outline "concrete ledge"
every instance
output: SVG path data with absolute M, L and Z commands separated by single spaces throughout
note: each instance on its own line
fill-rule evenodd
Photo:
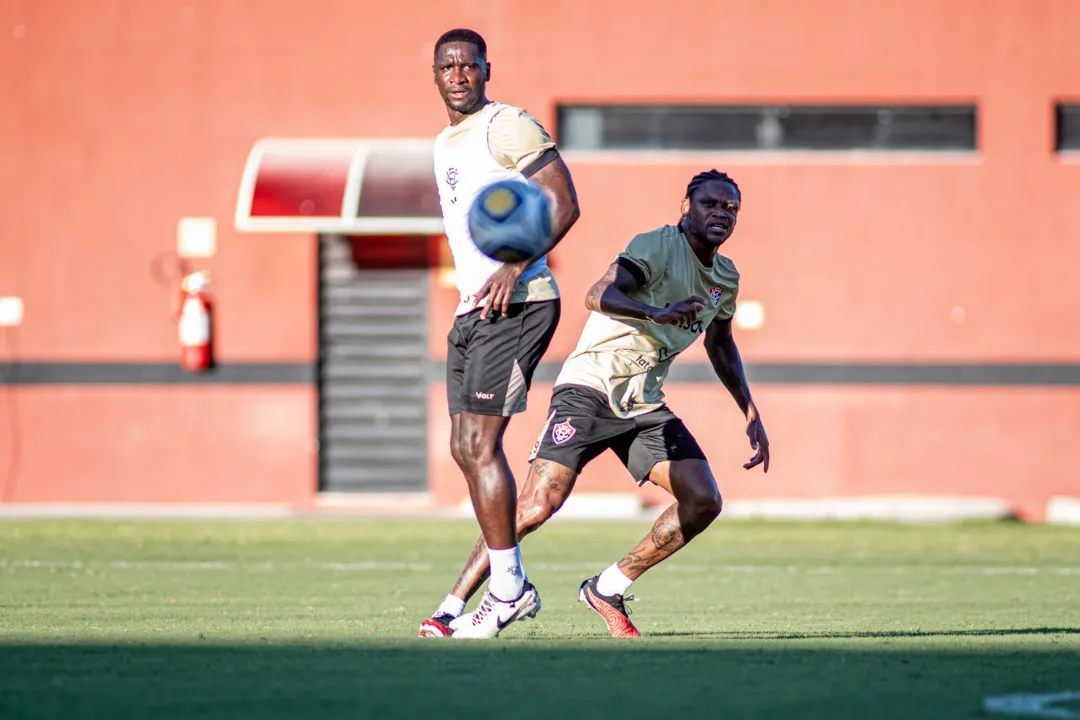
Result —
M 276 503 L 106 503 L 87 502 L 83 503 L 0 503 L 0 517 L 9 518 L 135 518 L 158 519 L 181 518 L 281 518 L 297 514 L 297 506 Z
M 192 518 L 275 518 L 323 516 L 450 518 L 474 517 L 471 503 L 467 498 L 455 507 L 437 506 L 433 497 L 425 493 L 411 494 L 323 494 L 305 504 L 261 503 L 0 503 L 0 518 L 141 518 L 145 519 Z M 961 520 L 1010 518 L 1016 514 L 1005 500 L 991 498 L 920 495 L 883 495 L 841 498 L 736 500 L 726 501 L 721 520 L 752 519 L 815 521 L 828 520 L 851 521 L 948 522 Z M 571 496 L 555 518 L 585 520 L 625 519 L 652 520 L 667 506 L 645 506 L 638 493 L 578 493 Z M 1047 522 L 1080 524 L 1080 498 L 1056 497 L 1048 504 Z
M 1046 517 L 1047 523 L 1080 525 L 1080 497 L 1054 496 L 1047 502 Z
M 837 498 L 813 499 L 739 500 L 725 503 L 722 517 L 730 519 L 809 520 L 833 520 L 856 521 L 867 520 L 913 522 L 945 522 L 976 519 L 1002 519 L 1016 516 L 1013 508 L 1003 499 L 956 496 L 916 495 L 883 495 Z
M 330 509 L 334 508 L 349 509 L 398 509 L 405 511 L 424 509 L 435 507 L 434 497 L 428 493 L 327 493 L 318 493 L 313 500 L 313 507 L 321 509 Z
M 553 520 L 560 519 L 632 519 L 639 518 L 647 511 L 639 495 L 632 493 L 582 493 L 580 494 L 571 494 Z M 460 514 L 466 517 L 475 517 L 470 499 L 465 499 L 459 506 Z
M 320 516 L 333 515 L 364 517 L 387 517 L 456 518 L 460 514 L 457 508 L 437 505 L 434 495 L 426 493 L 321 493 L 317 495 L 310 506 L 298 507 L 295 514 Z

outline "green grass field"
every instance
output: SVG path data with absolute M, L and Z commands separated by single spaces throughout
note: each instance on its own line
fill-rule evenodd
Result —
M 272 521 L 2 521 L 0 527 L 0 716 L 4 718 L 480 718 L 985 718 L 984 698 L 1009 693 L 1080 691 L 1080 529 L 989 523 L 935 526 L 758 523 L 722 520 L 681 553 L 634 584 L 633 618 L 645 637 L 632 641 L 608 638 L 600 618 L 575 600 L 579 582 L 616 559 L 646 531 L 648 523 L 556 520 L 524 543 L 526 565 L 545 602 L 537 620 L 516 624 L 495 641 L 419 640 L 415 626 L 446 594 L 476 535 L 473 521 L 297 520 Z M 1062 717 L 1080 717 L 1080 701 L 1055 705 Z

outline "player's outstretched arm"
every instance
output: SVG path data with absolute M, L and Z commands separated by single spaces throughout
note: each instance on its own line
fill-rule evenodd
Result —
M 706 329 L 705 346 L 708 356 L 716 374 L 743 412 L 747 421 L 747 432 L 751 446 L 757 453 L 743 468 L 750 469 L 760 464 L 764 465 L 763 471 L 767 472 L 769 467 L 769 442 L 748 386 L 741 357 L 732 334 L 732 318 L 714 320 Z
M 612 316 L 644 320 L 660 324 L 684 324 L 693 322 L 698 312 L 706 306 L 703 298 L 693 296 L 665 308 L 658 308 L 632 299 L 627 293 L 632 292 L 641 286 L 640 281 L 628 267 L 617 261 L 611 264 L 604 276 L 593 285 L 586 295 L 585 305 L 590 310 Z

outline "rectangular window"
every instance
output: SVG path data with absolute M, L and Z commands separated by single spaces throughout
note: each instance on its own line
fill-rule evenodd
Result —
M 976 108 L 972 105 L 672 105 L 561 105 L 557 111 L 557 136 L 561 148 L 569 150 L 666 150 L 699 151 L 822 150 L 917 151 L 972 151 L 976 149 Z
M 1059 104 L 1056 109 L 1056 151 L 1080 150 L 1080 104 Z

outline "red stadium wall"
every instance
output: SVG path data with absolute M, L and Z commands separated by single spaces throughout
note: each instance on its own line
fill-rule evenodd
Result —
M 307 434 L 318 418 L 312 391 L 304 387 L 279 388 L 252 385 L 239 388 L 165 386 L 148 388 L 54 387 L 14 390 L 17 424 L 4 426 L 6 438 L 15 433 L 18 475 L 5 489 L 5 501 L 227 503 L 231 502 L 309 504 L 315 488 L 316 447 Z
M 1053 153 L 1053 104 L 1080 97 L 1080 7 L 1066 0 L 915 0 L 900 6 L 881 0 L 673 3 L 551 1 L 539 21 L 531 8 L 479 3 L 443 12 L 421 3 L 164 0 L 13 0 L 0 5 L 0 155 L 3 231 L 0 235 L 0 293 L 25 299 L 26 320 L 0 342 L 0 361 L 172 362 L 177 357 L 169 291 L 150 277 L 153 258 L 174 248 L 177 219 L 191 215 L 217 218 L 219 253 L 204 264 L 214 275 L 222 362 L 311 362 L 317 357 L 314 237 L 237 233 L 231 221 L 246 153 L 260 137 L 430 137 L 445 119 L 428 75 L 432 40 L 451 25 L 472 26 L 488 38 L 495 73 L 490 95 L 528 108 L 551 128 L 559 101 L 967 101 L 977 103 L 979 152 L 969 157 L 901 154 L 854 160 L 844 155 L 569 155 L 584 215 L 553 260 L 565 300 L 562 323 L 547 361 L 564 358 L 584 321 L 583 292 L 633 233 L 673 219 L 688 177 L 706 167 L 720 167 L 737 178 L 745 197 L 739 229 L 727 250 L 743 273 L 742 297 L 765 304 L 765 325 L 737 336 L 747 362 L 1076 362 L 1080 354 L 1080 290 L 1070 281 L 1078 261 L 1080 165 Z M 1005 497 L 1035 520 L 1053 493 L 1078 494 L 1078 389 L 1053 387 L 755 386 L 774 447 L 774 467 L 767 476 L 740 470 L 748 451 L 735 407 L 717 385 L 672 385 L 669 401 L 700 437 L 728 498 L 933 493 Z M 15 400 L 17 428 L 0 412 L 0 437 L 18 440 L 18 472 L 2 493 L 8 501 L 310 501 L 316 484 L 316 391 L 311 385 L 224 386 L 20 386 L 1 390 Z M 441 502 L 458 502 L 465 489 L 448 455 L 443 387 L 431 387 L 431 490 Z M 527 415 L 512 425 L 507 442 L 513 465 L 519 469 L 540 425 L 549 387 L 536 385 Z M 437 287 L 431 311 L 431 356 L 442 359 L 454 292 Z M 619 467 L 606 458 L 586 473 L 581 490 L 633 490 Z M 705 361 L 699 347 L 679 362 Z

